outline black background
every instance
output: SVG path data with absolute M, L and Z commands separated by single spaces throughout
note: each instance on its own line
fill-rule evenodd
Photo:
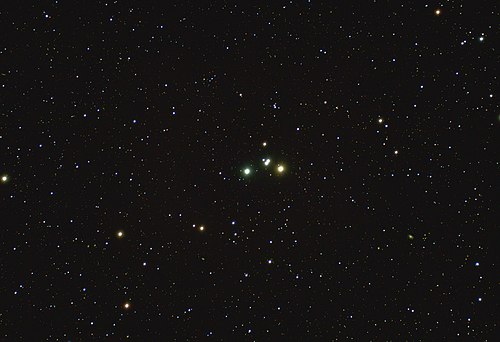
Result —
M 497 217 L 499 173 L 498 36 L 498 5 L 491 1 L 444 2 L 424 1 L 312 1 L 165 1 L 43 1 L 2 4 L 0 22 L 0 173 L 8 178 L 0 184 L 0 298 L 0 333 L 4 340 L 204 340 L 308 341 L 313 340 L 486 340 L 494 336 L 498 311 Z M 281 175 L 275 171 L 279 162 L 286 167 Z M 273 161 L 266 171 L 261 158 Z M 253 171 L 247 177 L 242 172 L 247 166 Z

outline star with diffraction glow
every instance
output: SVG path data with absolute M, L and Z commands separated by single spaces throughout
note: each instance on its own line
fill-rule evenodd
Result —
M 1 178 L 1 182 L 4 183 L 6 183 L 9 179 L 10 178 L 6 175 L 3 175 Z
M 124 236 L 124 232 L 121 230 L 117 232 L 116 235 L 118 238 L 123 238 Z
M 279 174 L 282 174 L 285 170 L 284 166 L 282 165 L 278 165 L 276 169 Z

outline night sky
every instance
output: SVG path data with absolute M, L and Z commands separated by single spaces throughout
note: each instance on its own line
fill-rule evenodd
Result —
M 0 339 L 7 341 L 91 341 L 95 340 L 174 341 L 386 341 L 491 341 L 498 332 L 498 267 L 500 183 L 500 107 L 498 99 L 498 54 L 500 5 L 495 1 L 163 1 L 51 1 L 3 2 L 0 8 Z

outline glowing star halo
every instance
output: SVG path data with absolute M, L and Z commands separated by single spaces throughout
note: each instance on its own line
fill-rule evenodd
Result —
M 8 180 L 9 179 L 7 175 L 3 175 L 2 177 L 1 175 L 1 181 L 2 183 L 6 183 Z
M 282 174 L 285 170 L 284 166 L 282 165 L 278 165 L 276 169 L 279 174 Z

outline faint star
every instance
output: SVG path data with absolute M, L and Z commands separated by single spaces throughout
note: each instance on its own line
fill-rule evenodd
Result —
M 206 229 L 205 228 L 202 224 L 199 228 L 199 231 L 202 232 Z
M 264 147 L 268 146 L 267 145 L 267 142 L 263 142 L 262 145 Z
M 382 124 L 384 120 L 382 119 L 384 118 L 379 118 L 378 121 L 379 124 Z

